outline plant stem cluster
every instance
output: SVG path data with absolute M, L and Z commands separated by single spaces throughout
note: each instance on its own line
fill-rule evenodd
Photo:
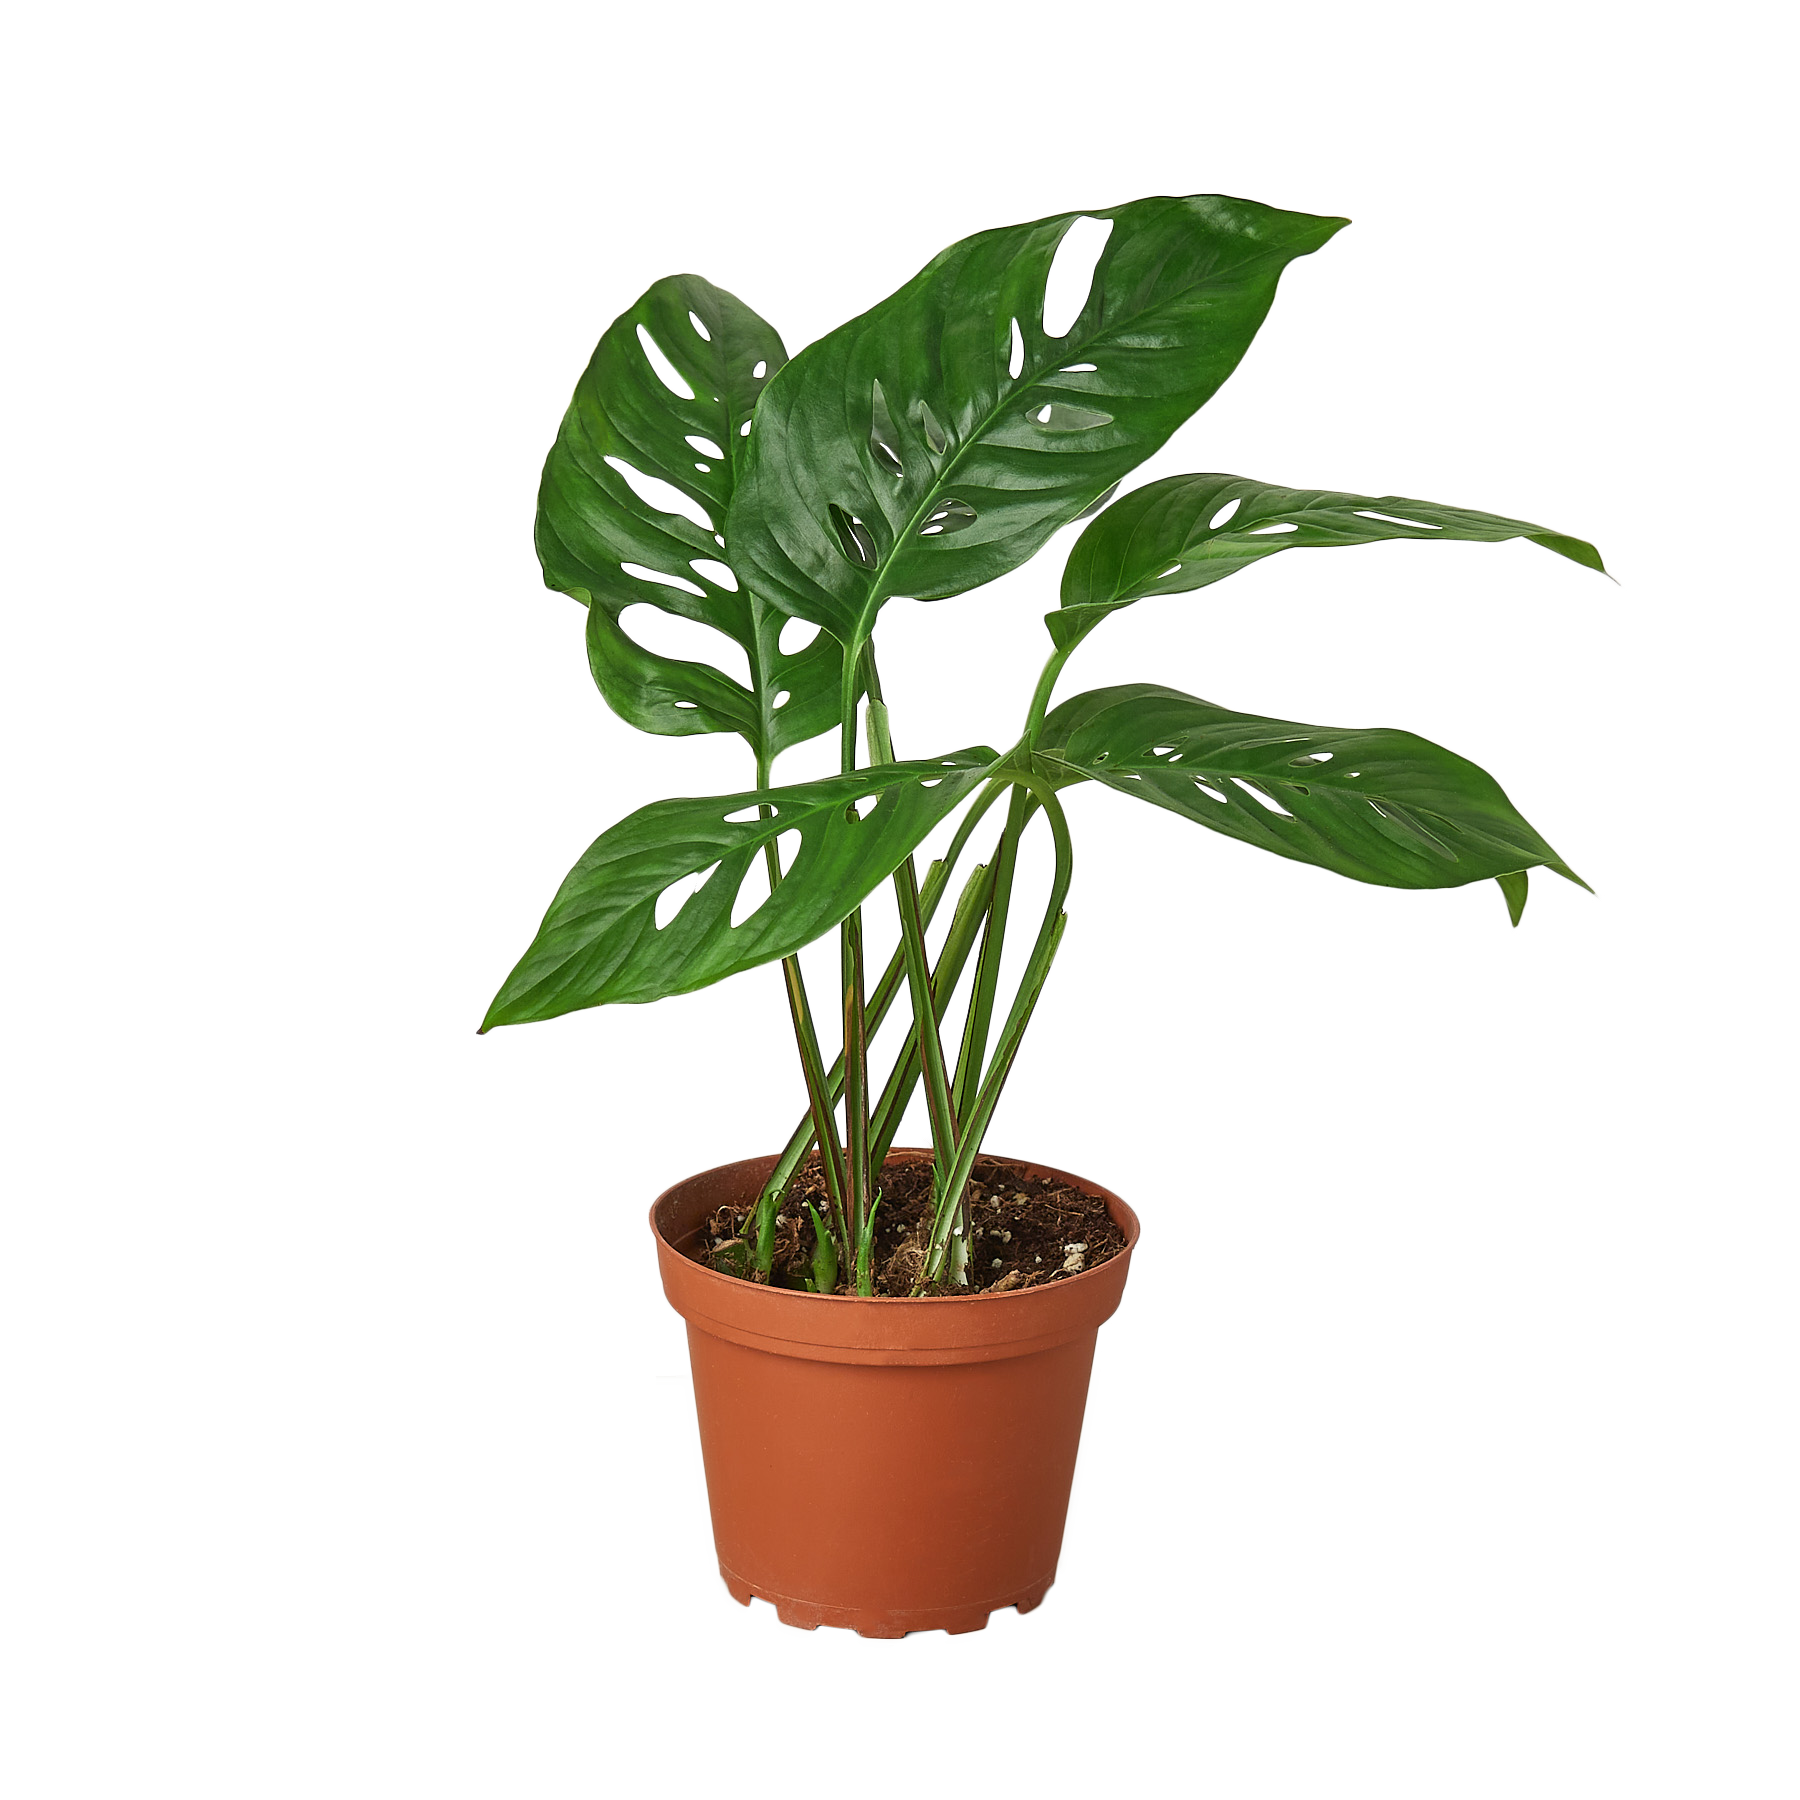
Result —
M 1001 763 L 973 801 L 943 857 L 931 864 L 922 890 L 910 853 L 893 875 L 902 940 L 872 991 L 867 988 L 860 907 L 839 926 L 843 1051 L 826 1070 L 798 956 L 782 963 L 789 1009 L 809 1105 L 760 1195 L 750 1230 L 751 1265 L 760 1281 L 770 1277 L 777 1217 L 802 1164 L 817 1147 L 828 1201 L 826 1215 L 809 1206 L 816 1244 L 810 1287 L 831 1294 L 844 1270 L 857 1295 L 874 1293 L 874 1228 L 880 1171 L 920 1081 L 924 1082 L 933 1156 L 933 1205 L 912 1291 L 968 1286 L 970 1176 L 1061 940 L 1073 858 L 1066 822 L 1052 785 L 1030 769 L 1028 749 L 1067 651 L 1055 652 L 1035 693 L 1022 756 Z M 1049 900 L 1023 976 L 991 1054 L 989 1048 L 1020 839 L 1035 813 L 1042 810 L 1052 833 L 1056 857 Z M 869 765 L 895 761 L 872 640 L 846 654 L 840 757 L 842 773 L 857 768 L 859 714 Z M 965 882 L 934 964 L 925 937 L 976 828 L 996 801 L 1010 790 L 1011 800 L 995 852 Z M 880 1095 L 871 1106 L 869 1047 L 905 981 L 912 1023 Z M 947 1059 L 941 1024 L 979 940 L 973 980 L 954 1066 Z M 772 886 L 782 878 L 772 844 L 767 861 Z M 759 787 L 767 784 L 767 769 L 759 763 Z

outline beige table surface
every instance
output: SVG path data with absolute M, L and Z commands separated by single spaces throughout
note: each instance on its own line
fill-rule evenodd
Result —
M 1622 1645 L 1625 1641 L 1625 1357 L 1547 1357 L 1452 1363 L 1262 1363 L 1095 1370 L 1057 1583 L 1035 1614 L 997 1616 L 984 1632 L 877 1642 L 839 1631 L 793 1631 L 768 1606 L 736 1607 L 718 1578 L 688 1380 L 475 1383 L 475 1644 L 489 1645 L 742 1645 L 799 1651 L 977 1651 L 1029 1645 Z

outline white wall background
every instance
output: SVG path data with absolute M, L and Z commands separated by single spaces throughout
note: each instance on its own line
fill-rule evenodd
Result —
M 1066 796 L 1079 859 L 1065 943 L 989 1145 L 1093 1175 L 1130 1199 L 1146 1229 L 1121 1313 L 1101 1334 L 1102 1364 L 1592 1353 L 1624 1344 L 1624 600 L 1607 581 L 1528 545 L 1391 544 L 1281 555 L 1200 594 L 1140 603 L 1093 635 L 1064 674 L 1063 695 L 1120 680 L 1163 680 L 1230 707 L 1326 724 L 1407 726 L 1480 762 L 1612 908 L 1542 874 L 1517 935 L 1493 884 L 1411 896 L 1300 868 L 1096 787 Z M 649 738 L 614 717 L 588 679 L 577 603 L 542 588 L 530 541 L 537 472 L 594 339 L 656 276 L 692 270 L 742 295 L 797 349 L 888 293 L 951 240 L 975 230 L 1135 194 L 483 194 L 475 209 L 475 1018 L 528 941 L 562 874 L 604 827 L 652 798 L 747 788 L 747 754 L 736 738 Z M 1624 201 L 1615 194 L 1256 194 L 1255 199 L 1355 219 L 1326 249 L 1291 266 L 1263 332 L 1224 391 L 1126 484 L 1192 469 L 1477 506 L 1591 538 L 1624 577 Z M 684 1373 L 682 1329 L 659 1292 L 644 1210 L 679 1175 L 783 1144 L 804 1103 L 775 971 L 764 968 L 698 995 L 497 1031 L 475 1043 L 475 1275 L 478 1379 Z M 879 649 L 901 754 L 1013 740 L 1041 660 L 1069 530 L 1020 572 L 960 600 L 886 608 Z M 836 769 L 826 739 L 783 759 L 781 780 Z M 1025 860 L 1018 917 L 1032 916 L 1047 863 Z

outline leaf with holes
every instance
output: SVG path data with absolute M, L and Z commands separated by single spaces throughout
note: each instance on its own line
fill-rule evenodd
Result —
M 1231 375 L 1264 318 L 1285 265 L 1323 245 L 1345 222 L 1220 197 L 1150 198 L 1089 216 L 1111 228 L 1087 294 L 1065 336 L 1044 330 L 1046 291 L 1059 248 L 1081 213 L 980 233 L 947 249 L 895 295 L 796 355 L 765 392 L 726 530 L 737 568 L 778 607 L 824 627 L 845 643 L 862 641 L 890 595 L 941 600 L 1012 570 L 1165 441 Z
M 1083 531 L 1068 559 L 1061 587 L 1061 610 L 1044 621 L 1059 648 L 1078 641 L 1105 615 L 1151 595 L 1189 591 L 1209 585 L 1269 556 L 1296 548 L 1354 545 L 1393 540 L 1495 542 L 1522 537 L 1597 572 L 1606 572 L 1593 545 L 1524 521 L 1393 496 L 1369 497 L 1322 490 L 1293 490 L 1224 474 L 1189 474 L 1160 479 L 1115 501 Z
M 758 394 L 787 357 L 777 332 L 740 301 L 695 275 L 661 279 L 606 331 L 580 381 L 545 466 L 539 496 L 535 541 L 547 584 L 589 606 L 588 653 L 595 680 L 612 709 L 640 729 L 670 736 L 735 730 L 766 760 L 836 724 L 841 650 L 823 634 L 787 655 L 778 643 L 789 617 L 770 607 L 735 572 L 723 547 L 722 528 L 743 458 Z M 661 653 L 634 638 L 627 608 L 653 608 L 723 633 L 718 652 L 747 664 L 748 685 L 714 666 Z
M 531 945 L 497 995 L 481 1028 L 538 1020 L 605 1003 L 646 1002 L 703 987 L 745 969 L 790 955 L 838 923 L 896 868 L 929 832 L 977 788 L 998 756 L 979 746 L 947 758 L 876 766 L 798 786 L 714 798 L 666 800 L 639 810 L 596 839 L 561 885 Z M 763 845 L 787 835 L 784 876 L 772 896 L 763 887 Z M 693 888 L 673 916 L 659 921 L 658 910 L 671 889 L 685 882 Z
M 1162 686 L 1137 684 L 1090 691 L 1055 707 L 1045 721 L 1036 761 L 1059 784 L 1092 779 L 1267 850 L 1362 881 L 1410 889 L 1452 887 L 1544 866 L 1585 887 L 1480 767 L 1421 737 L 1397 730 L 1324 728 L 1232 712 Z M 1502 884 L 1515 921 L 1524 904 L 1523 884 Z

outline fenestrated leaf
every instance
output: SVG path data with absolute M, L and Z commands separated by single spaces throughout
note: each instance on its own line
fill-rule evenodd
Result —
M 1231 374 L 1263 320 L 1285 264 L 1322 246 L 1345 222 L 1214 196 L 1147 199 L 1090 215 L 1113 225 L 1085 304 L 1066 337 L 1043 332 L 1046 277 L 1076 212 L 975 235 L 947 249 L 895 295 L 797 354 L 763 395 L 727 530 L 736 565 L 774 604 L 853 642 L 866 635 L 882 602 L 896 594 L 934 600 L 963 592 L 1013 569 L 1165 441 Z
M 766 605 L 729 564 L 722 533 L 757 397 L 787 357 L 777 332 L 735 297 L 692 274 L 659 280 L 605 332 L 579 384 L 542 473 L 535 539 L 547 584 L 589 605 L 588 653 L 595 680 L 614 711 L 642 730 L 672 735 L 734 730 L 769 758 L 838 722 L 840 647 L 823 635 L 790 657 L 782 655 L 777 641 L 788 616 Z M 749 663 L 751 687 L 708 664 L 660 655 L 633 639 L 625 609 L 641 603 L 713 627 L 741 647 Z M 672 485 L 710 522 L 707 528 L 640 495 L 627 471 Z M 650 360 L 646 335 L 692 396 L 675 393 Z
M 882 765 L 801 785 L 712 798 L 666 800 L 641 809 L 598 837 L 562 883 L 534 940 L 497 995 L 481 1028 L 533 1021 L 604 1003 L 646 1002 L 700 988 L 745 969 L 792 954 L 836 924 L 893 871 L 930 830 L 971 794 L 997 759 L 995 751 L 979 746 L 947 758 Z M 778 888 L 734 927 L 730 920 L 744 881 L 765 884 L 764 842 L 797 830 L 800 844 L 784 856 L 785 874 Z M 657 899 L 672 885 L 711 870 L 662 928 L 656 922 Z
M 1232 712 L 1165 687 L 1135 684 L 1091 691 L 1064 702 L 1047 716 L 1037 750 L 1038 765 L 1058 784 L 1092 779 L 1267 850 L 1369 883 L 1413 889 L 1453 887 L 1542 865 L 1585 886 L 1512 805 L 1495 780 L 1478 766 L 1411 732 L 1320 727 Z
M 1393 540 L 1496 542 L 1521 537 L 1604 574 L 1600 553 L 1590 544 L 1525 521 L 1394 496 L 1362 496 L 1323 490 L 1293 490 L 1225 474 L 1186 474 L 1151 483 L 1114 502 L 1084 530 L 1070 554 L 1061 586 L 1061 611 L 1047 615 L 1046 624 L 1059 647 L 1083 636 L 1106 614 L 1143 598 L 1205 587 L 1273 554 L 1297 548 L 1353 545 Z

